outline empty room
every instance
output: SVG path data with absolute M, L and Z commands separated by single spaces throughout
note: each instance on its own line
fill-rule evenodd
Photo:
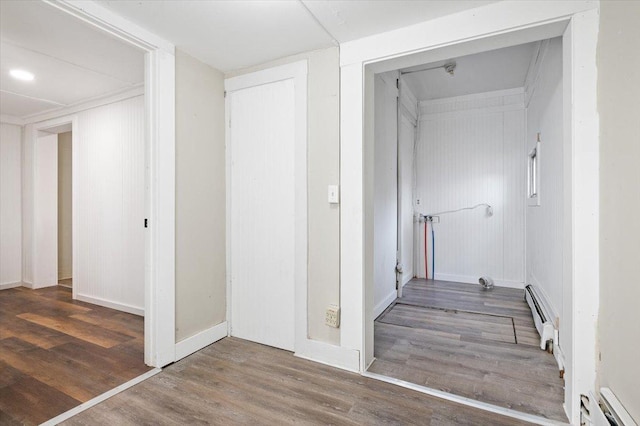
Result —
M 637 365 L 640 231 L 638 96 L 640 1 L 351 0 L 32 0 L 1 0 L 0 15 L 0 425 L 175 424 L 240 424 L 637 425 L 640 419 L 640 370 Z
M 373 181 L 375 360 L 368 371 L 560 421 L 567 421 L 562 409 L 564 356 L 561 348 L 562 266 L 563 147 L 562 142 L 562 39 L 553 38 L 420 65 L 375 75 Z

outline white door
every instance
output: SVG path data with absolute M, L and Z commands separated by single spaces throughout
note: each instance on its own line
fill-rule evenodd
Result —
M 398 250 L 397 241 L 398 220 L 397 163 L 397 90 L 394 78 L 385 78 L 376 74 L 375 81 L 375 116 L 374 177 L 374 235 L 373 239 L 374 267 L 374 318 L 381 314 L 393 301 L 397 295 L 396 282 L 396 267 Z
M 398 288 L 398 297 L 402 297 L 402 288 L 414 275 L 413 271 L 414 267 L 413 263 L 414 225 L 413 220 L 414 216 L 413 205 L 413 164 L 414 148 L 415 128 L 413 124 L 404 114 L 400 113 L 398 125 L 399 163 L 398 183 L 399 205 L 399 213 L 398 242 L 400 257 L 400 262 L 402 266 L 403 272 Z
M 230 243 L 231 335 L 256 342 L 288 350 L 294 350 L 295 334 L 295 290 L 296 222 L 295 139 L 295 88 L 293 78 L 229 92 L 229 128 L 230 194 Z

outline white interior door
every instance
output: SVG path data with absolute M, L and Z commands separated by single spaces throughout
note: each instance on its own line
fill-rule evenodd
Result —
M 398 130 L 399 158 L 398 188 L 399 196 L 399 242 L 400 262 L 402 266 L 403 272 L 398 288 L 398 297 L 402 297 L 402 288 L 414 275 L 414 266 L 413 261 L 414 257 L 413 248 L 414 241 L 413 180 L 413 165 L 415 130 L 413 123 L 403 114 L 399 114 Z
M 395 77 L 384 77 L 376 74 L 375 81 L 375 113 L 374 179 L 374 234 L 373 238 L 374 272 L 374 305 L 373 318 L 378 317 L 395 299 L 397 294 L 396 283 L 396 268 L 398 249 L 398 202 L 397 155 L 398 151 L 397 138 L 397 91 Z
M 57 285 L 58 281 L 58 243 L 57 239 L 58 225 L 58 135 L 42 133 L 37 139 L 35 153 L 34 207 L 35 213 L 34 244 L 34 288 L 38 288 Z
M 296 237 L 295 126 L 295 88 L 293 78 L 233 91 L 229 94 L 230 190 L 230 241 L 231 335 L 264 344 L 288 350 L 294 350 L 295 336 L 295 275 Z

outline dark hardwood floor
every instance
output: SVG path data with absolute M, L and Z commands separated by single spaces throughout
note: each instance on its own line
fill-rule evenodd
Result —
M 144 364 L 143 318 L 133 315 L 94 305 L 72 300 L 71 289 L 59 286 L 36 290 L 17 288 L 0 291 L 0 424 L 39 424 L 140 375 L 151 369 Z
M 376 359 L 368 371 L 492 404 L 559 421 L 567 421 L 563 408 L 564 390 L 554 356 L 539 349 L 539 340 L 529 308 L 523 299 L 523 290 L 496 287 L 488 292 L 477 285 L 414 279 L 404 287 L 403 295 L 376 320 L 374 354 Z
M 66 421 L 63 425 L 141 425 L 185 425 L 189 424 L 240 425 L 375 425 L 379 424 L 426 425 L 520 425 L 524 422 L 449 402 L 396 386 L 295 357 L 289 352 L 234 338 L 226 338 L 170 366 L 151 378 Z

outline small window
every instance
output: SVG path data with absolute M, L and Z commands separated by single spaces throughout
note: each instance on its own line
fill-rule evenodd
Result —
M 528 204 L 532 206 L 539 206 L 540 204 L 539 192 L 540 186 L 539 168 L 540 158 L 540 143 L 538 142 L 533 150 L 528 154 Z

